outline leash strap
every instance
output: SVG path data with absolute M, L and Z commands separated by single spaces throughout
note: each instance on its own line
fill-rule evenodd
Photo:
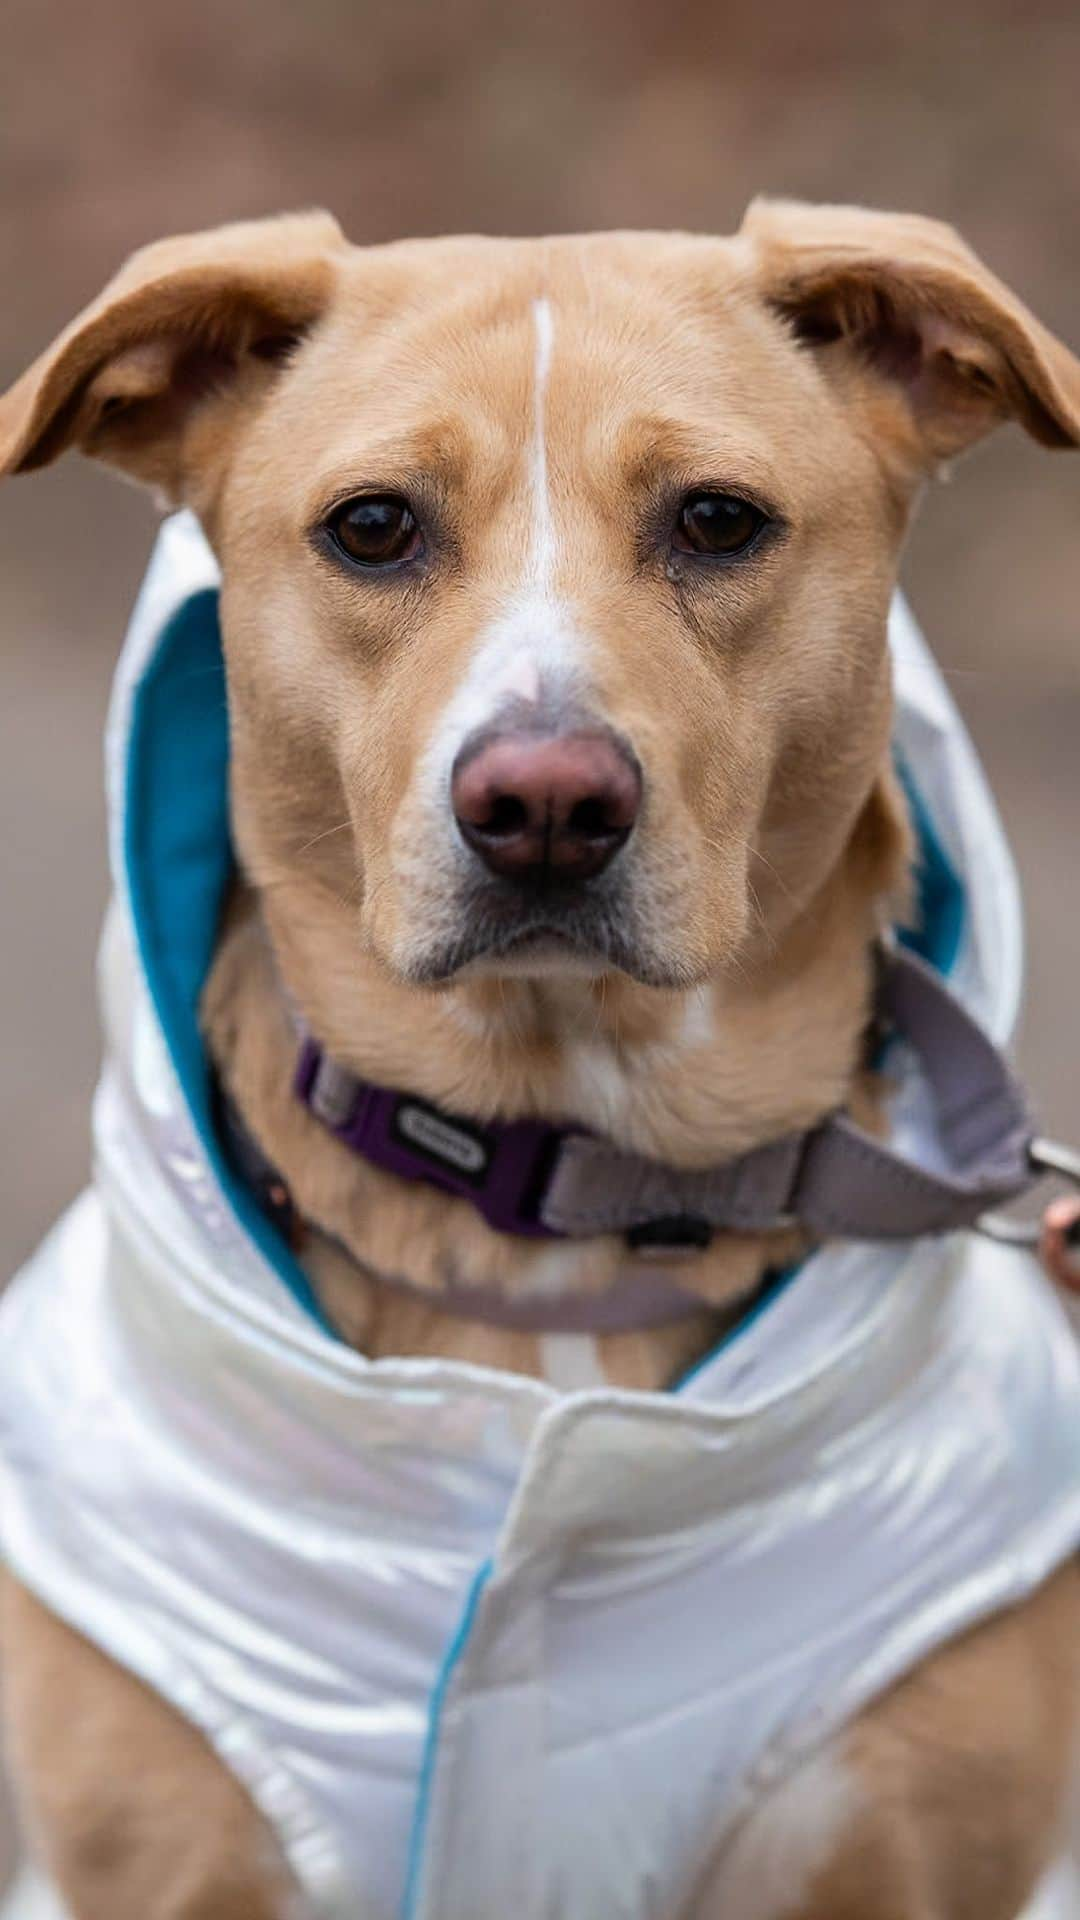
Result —
M 1034 1131 L 1021 1089 L 996 1047 L 927 965 L 901 946 L 883 954 L 876 1004 L 878 1019 L 917 1054 L 932 1097 L 944 1168 L 908 1159 L 837 1111 L 806 1132 L 779 1139 L 712 1168 L 680 1169 L 636 1155 L 583 1132 L 525 1120 L 481 1126 L 410 1095 L 375 1086 L 329 1060 L 310 1036 L 303 1041 L 295 1084 L 302 1103 L 350 1150 L 401 1178 L 425 1181 L 469 1201 L 496 1230 L 531 1237 L 576 1237 L 616 1232 L 657 1251 L 705 1245 L 713 1231 L 755 1233 L 799 1225 L 816 1238 L 836 1236 L 874 1240 L 910 1238 L 974 1224 L 987 1209 L 1000 1206 L 1027 1189 L 1035 1179 L 1029 1155 Z

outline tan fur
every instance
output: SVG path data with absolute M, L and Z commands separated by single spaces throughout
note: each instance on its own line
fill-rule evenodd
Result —
M 3 1584 L 7 1758 L 15 1779 L 24 1829 L 78 1920 L 292 1920 L 298 1893 L 274 1840 L 235 1778 L 209 1756 L 200 1733 L 8 1578 Z
M 677 235 L 599 235 L 534 242 L 451 240 L 352 250 L 324 214 L 226 229 L 146 248 L 0 403 L 0 469 L 30 468 L 74 443 L 200 514 L 221 561 L 239 881 L 203 1006 L 211 1051 L 250 1128 L 281 1168 L 310 1226 L 304 1256 L 328 1315 L 365 1352 L 440 1353 L 538 1372 L 537 1342 L 450 1319 L 437 1306 L 442 1284 L 603 1287 L 628 1256 L 613 1238 L 556 1250 L 507 1243 L 459 1202 L 397 1183 L 351 1159 L 290 1098 L 286 991 L 333 1054 L 358 1072 L 478 1116 L 535 1114 L 576 1121 L 663 1160 L 699 1165 L 809 1122 L 842 1100 L 871 1119 L 875 1092 L 859 1071 L 872 939 L 903 902 L 909 837 L 887 762 L 890 700 L 884 620 L 913 498 L 937 464 L 1010 415 L 1050 445 L 1080 435 L 1080 367 L 946 228 L 912 218 L 764 203 L 728 242 Z M 832 1758 L 854 1783 L 855 1818 L 817 1836 L 789 1905 L 795 1920 L 1008 1920 L 1053 1843 L 1080 1687 L 1077 1579 L 1070 1569 L 1030 1603 L 949 1647 L 865 1714 Z M 554 314 L 555 350 L 543 398 L 547 615 L 564 626 L 573 670 L 561 692 L 630 740 L 645 775 L 646 810 L 625 862 L 617 960 L 552 953 L 447 961 L 470 912 L 433 765 L 475 656 L 523 594 L 523 556 L 537 516 L 535 302 Z M 220 1764 L 164 1705 L 10 1585 L 5 1628 L 11 1749 L 32 1832 L 81 1920 L 288 1915 L 292 1895 L 266 1832 Z M 721 1242 L 678 1272 L 703 1298 L 702 1316 L 679 1327 L 600 1342 L 603 1373 L 625 1386 L 660 1387 L 711 1341 L 721 1313 L 795 1244 L 784 1235 Z M 370 583 L 329 559 L 317 529 L 334 502 L 360 491 L 404 492 L 419 502 L 430 535 L 423 566 Z M 743 569 L 694 571 L 663 533 L 681 495 L 698 486 L 749 489 L 785 528 Z M 745 1833 L 720 1860 L 685 1920 L 773 1920 L 747 1893 Z M 795 1818 L 789 1788 L 754 1816 L 766 1850 Z M 414 1302 L 378 1285 L 397 1274 L 431 1295 Z
M 1068 1793 L 1080 1704 L 1080 1666 L 1075 1647 L 1080 1591 L 1080 1569 L 1065 1567 L 1030 1602 L 963 1635 L 877 1701 L 829 1755 L 834 1829 L 825 1855 L 803 1826 L 807 1782 L 825 1802 L 814 1777 L 821 1767 L 817 1757 L 772 1790 L 732 1839 L 716 1869 L 679 1920 L 1015 1920 L 1052 1855 L 1067 1838 Z M 754 1904 L 755 1890 L 768 1887 L 774 1897 L 768 1908 Z

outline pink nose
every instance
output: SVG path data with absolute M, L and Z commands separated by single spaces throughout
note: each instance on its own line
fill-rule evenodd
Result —
M 614 737 L 602 732 L 579 732 L 556 737 L 509 733 L 490 737 L 463 751 L 453 770 L 450 790 L 454 814 L 464 839 L 494 874 L 526 880 L 586 880 L 600 873 L 627 839 L 637 818 L 641 799 L 641 777 L 635 761 Z

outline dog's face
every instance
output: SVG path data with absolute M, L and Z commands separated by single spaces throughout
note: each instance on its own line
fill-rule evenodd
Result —
M 883 620 L 903 516 L 875 454 L 785 328 L 737 279 L 736 264 L 721 244 L 599 238 L 535 244 L 450 242 L 355 258 L 328 313 L 242 440 L 216 518 L 224 563 L 241 835 L 255 874 L 292 856 L 309 871 L 312 836 L 350 820 L 324 847 L 326 884 L 354 898 L 359 938 L 408 979 L 437 983 L 461 970 L 618 969 L 666 985 L 700 979 L 741 951 L 764 888 L 805 899 L 837 852 L 880 759 L 887 710 Z M 301 800 L 305 818 L 267 819 L 273 790 Z M 318 806 L 309 815 L 313 769 L 320 769 Z
M 336 957 L 365 950 L 401 980 L 430 985 L 479 974 L 623 973 L 654 985 L 688 985 L 736 965 L 805 909 L 847 846 L 886 755 L 889 699 L 884 620 L 911 498 L 928 470 L 1010 412 L 1051 444 L 1077 437 L 1077 365 L 943 228 L 881 216 L 783 207 L 757 209 L 735 241 L 622 234 L 532 242 L 459 240 L 351 250 L 321 217 L 257 225 L 148 250 L 8 397 L 8 465 L 36 464 L 72 439 L 200 510 L 221 558 L 238 841 L 248 872 L 292 927 L 334 925 Z

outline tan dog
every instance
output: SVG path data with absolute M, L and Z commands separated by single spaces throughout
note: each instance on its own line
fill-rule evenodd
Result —
M 219 558 L 231 712 L 233 824 L 243 871 L 204 1006 L 213 1057 L 252 1132 L 286 1177 L 310 1231 L 304 1258 L 326 1313 L 366 1353 L 441 1353 L 585 1383 L 660 1388 L 715 1337 L 716 1318 L 793 1248 L 790 1236 L 719 1240 L 682 1269 L 703 1312 L 660 1331 L 584 1341 L 484 1330 L 439 1311 L 443 1285 L 604 1286 L 627 1257 L 617 1236 L 540 1250 L 493 1233 L 465 1206 L 354 1161 L 287 1094 L 293 1043 L 277 975 L 337 1060 L 466 1114 L 570 1118 L 666 1162 L 701 1165 L 875 1095 L 859 1076 L 872 940 L 904 898 L 910 841 L 888 762 L 890 688 L 884 622 L 912 504 L 935 469 L 1007 416 L 1053 447 L 1080 440 L 1080 367 L 946 228 L 918 219 L 766 203 L 732 240 L 629 234 L 523 242 L 462 239 L 353 250 L 326 216 L 303 216 L 170 241 L 143 251 L 9 393 L 0 410 L 0 466 L 34 468 L 73 444 L 198 513 Z M 1012 1920 L 1057 1844 L 1080 1705 L 1080 1582 L 1069 1568 L 1025 1606 L 966 1636 L 898 1687 L 766 1802 L 721 1857 L 685 1920 Z M 165 1706 L 9 1583 L 5 1635 L 8 1738 L 28 1827 L 78 1920 L 267 1920 L 290 1912 L 289 1878 L 258 1818 L 199 1737 Z M 521 883 L 540 862 L 558 875 L 539 903 Z M 379 1287 L 382 1273 L 430 1290 L 431 1305 Z

